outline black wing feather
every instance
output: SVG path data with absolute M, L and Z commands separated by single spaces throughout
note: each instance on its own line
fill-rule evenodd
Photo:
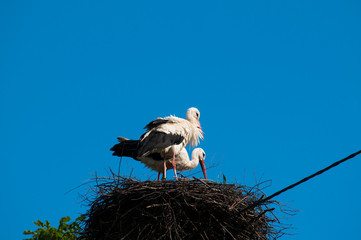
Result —
M 162 118 L 158 118 L 154 120 L 147 124 L 144 128 L 145 130 L 146 128 L 148 132 L 149 131 L 154 128 L 162 124 L 169 122 L 169 120 Z
M 155 152 L 153 153 L 149 153 L 151 154 L 147 155 L 147 158 L 149 158 L 153 160 L 159 161 L 163 161 L 164 159 L 160 153 L 159 152 Z
M 113 147 L 109 150 L 114 151 L 113 154 L 115 156 L 123 157 L 121 156 L 131 157 L 135 159 L 135 160 L 139 160 L 136 158 L 138 157 L 137 154 L 139 146 L 139 140 L 125 140 L 113 146 Z
M 150 133 L 147 137 L 142 139 L 139 144 L 138 156 L 142 156 L 146 153 L 155 149 L 163 149 L 168 147 L 172 145 L 177 145 L 181 143 L 184 139 L 184 137 L 180 135 L 163 133 L 164 132 L 157 132 L 155 131 Z

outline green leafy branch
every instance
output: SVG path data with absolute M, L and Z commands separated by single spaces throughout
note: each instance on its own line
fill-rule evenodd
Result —
M 74 222 L 70 223 L 71 218 L 68 216 L 60 219 L 58 228 L 52 227 L 47 219 L 44 223 L 39 220 L 33 223 L 40 228 L 35 231 L 27 230 L 22 233 L 28 235 L 34 235 L 30 238 L 25 240 L 76 240 L 81 229 L 81 222 L 86 218 L 83 216 L 78 217 Z

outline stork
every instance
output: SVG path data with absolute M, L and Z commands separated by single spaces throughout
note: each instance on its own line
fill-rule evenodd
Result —
M 176 157 L 176 169 L 180 171 L 186 171 L 191 170 L 195 168 L 200 164 L 205 179 L 207 179 L 206 169 L 205 164 L 205 158 L 206 154 L 202 148 L 196 148 L 192 151 L 191 160 L 190 160 L 187 152 L 185 148 L 183 148 Z M 169 163 L 170 167 L 172 167 L 172 165 L 168 160 L 167 164 L 167 168 Z M 159 180 L 159 175 L 158 177 L 158 182 Z
M 155 119 L 145 126 L 146 132 L 141 136 L 139 140 L 129 140 L 130 142 L 115 145 L 111 150 L 114 151 L 113 155 L 120 156 L 127 156 L 125 152 L 129 151 L 130 157 L 137 158 L 147 157 L 154 158 L 155 155 L 163 157 L 163 177 L 165 177 L 167 168 L 166 159 L 172 159 L 172 167 L 177 180 L 176 167 L 176 161 L 175 156 L 179 154 L 185 146 L 189 144 L 192 146 L 198 145 L 200 139 L 204 139 L 203 134 L 199 120 L 200 116 L 200 111 L 196 108 L 192 107 L 187 110 L 186 115 L 186 119 L 184 119 L 173 116 Z M 126 150 L 124 146 L 131 143 L 132 147 Z M 122 148 L 118 147 L 122 146 Z
M 142 162 L 147 167 L 157 172 L 158 172 L 158 180 L 159 182 L 161 173 L 163 173 L 163 179 L 167 178 L 164 173 L 168 168 L 173 168 L 173 158 L 166 159 L 166 169 L 164 172 L 164 157 L 159 153 L 152 153 L 147 156 L 143 157 L 137 156 L 137 150 L 138 140 L 129 140 L 122 137 L 117 137 L 120 143 L 115 145 L 112 149 L 114 151 L 113 155 L 120 156 L 126 156 L 131 157 L 136 160 Z M 195 148 L 192 152 L 191 161 L 189 158 L 188 151 L 183 147 L 175 156 L 176 170 L 185 171 L 193 169 L 197 167 L 200 162 L 204 178 L 207 179 L 205 164 L 205 153 L 203 149 L 199 148 Z

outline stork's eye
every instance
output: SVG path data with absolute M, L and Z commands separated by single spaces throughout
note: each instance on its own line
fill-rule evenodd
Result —
M 198 119 L 199 117 L 199 113 L 197 111 L 196 116 Z
M 203 151 L 203 158 L 205 158 L 205 153 Z

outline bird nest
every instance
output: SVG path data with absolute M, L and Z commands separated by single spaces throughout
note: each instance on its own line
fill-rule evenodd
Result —
M 258 239 L 276 239 L 283 235 L 286 228 L 282 225 L 274 214 L 275 206 L 279 206 L 278 202 L 271 200 L 252 206 L 266 195 L 256 187 L 249 187 L 233 184 L 223 184 L 201 180 L 196 178 L 190 179 L 181 179 L 177 181 L 140 181 L 130 178 L 113 175 L 108 178 L 97 178 L 93 196 L 89 202 L 90 208 L 85 215 L 84 226 L 80 239 L 104 239 L 108 240 L 123 239 Z

